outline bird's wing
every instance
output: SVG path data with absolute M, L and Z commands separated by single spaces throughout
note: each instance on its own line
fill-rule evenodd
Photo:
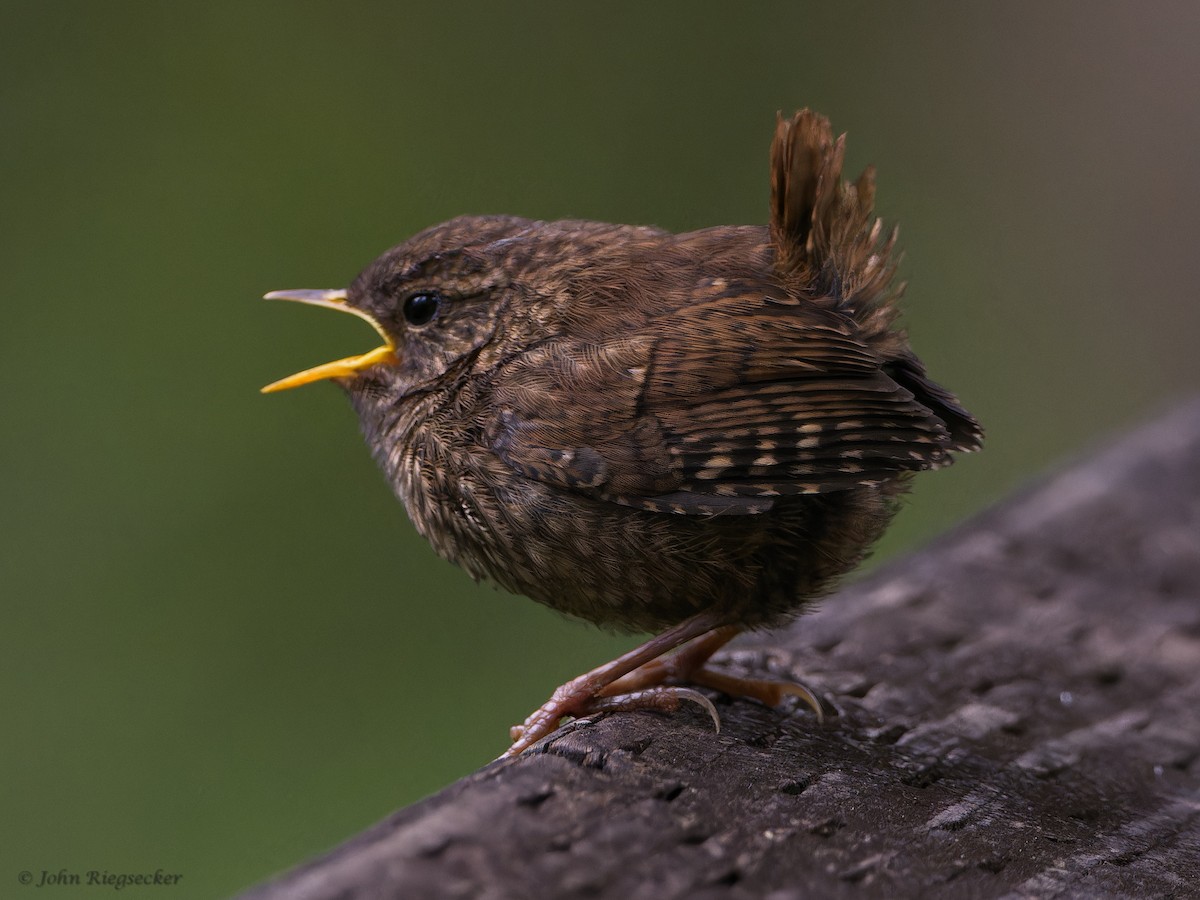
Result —
M 851 320 L 803 301 L 764 299 L 762 292 L 734 292 L 692 305 L 617 339 L 594 343 L 549 342 L 511 359 L 492 384 L 496 415 L 488 436 L 493 449 L 507 464 L 526 477 L 626 505 L 682 514 L 753 513 L 768 510 L 778 497 L 843 490 L 946 463 L 952 443 L 944 421 L 887 372 L 885 364 L 855 336 Z

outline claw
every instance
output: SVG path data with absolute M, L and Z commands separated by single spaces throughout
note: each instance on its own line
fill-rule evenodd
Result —
M 772 707 L 776 706 L 788 695 L 795 696 L 802 700 L 815 714 L 819 723 L 824 723 L 824 712 L 819 700 L 806 686 L 797 682 L 769 681 L 758 679 L 740 678 L 707 668 L 700 668 L 690 674 L 689 681 L 713 689 L 732 696 L 746 696 Z
M 819 724 L 824 724 L 824 712 L 819 700 L 805 685 L 795 682 L 781 682 L 778 686 L 781 694 L 787 694 L 798 697 L 813 711 Z

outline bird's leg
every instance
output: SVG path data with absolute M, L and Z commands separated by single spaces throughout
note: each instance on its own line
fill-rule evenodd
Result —
M 606 687 L 631 672 L 698 637 L 721 630 L 711 614 L 699 613 L 670 628 L 631 651 L 564 684 L 555 690 L 549 700 L 527 718 L 524 723 L 511 728 L 512 745 L 504 756 L 516 756 L 554 730 L 562 718 L 601 710 L 589 708 L 593 701 L 597 701 Z M 682 699 L 694 700 L 702 696 L 686 689 L 662 688 L 651 693 L 643 691 L 643 699 L 651 701 L 640 705 L 666 708 Z
M 608 697 L 632 693 L 670 681 L 690 681 L 692 675 L 704 665 L 713 654 L 742 630 L 739 626 L 719 626 L 670 652 L 650 661 L 611 683 L 599 692 L 598 697 Z
M 738 677 L 710 669 L 705 665 L 713 654 L 742 630 L 739 626 L 722 626 L 692 640 L 675 651 L 650 661 L 613 682 L 601 690 L 597 697 L 617 699 L 621 695 L 633 696 L 665 682 L 686 682 L 716 690 L 730 696 L 746 696 L 769 706 L 776 706 L 787 696 L 797 696 L 814 711 L 820 721 L 824 719 L 820 703 L 808 688 L 800 683 Z

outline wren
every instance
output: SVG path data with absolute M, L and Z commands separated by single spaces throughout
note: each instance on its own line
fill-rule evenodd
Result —
M 678 235 L 654 228 L 583 221 L 544 222 L 509 216 L 464 216 L 427 229 L 377 258 L 346 290 L 280 291 L 266 295 L 352 313 L 370 323 L 384 341 L 378 349 L 302 372 L 263 388 L 268 392 L 332 378 L 349 394 L 370 448 L 416 527 L 438 553 L 474 576 L 573 616 L 613 629 L 659 633 L 646 644 L 558 688 L 548 702 L 512 731 L 511 755 L 547 736 L 564 717 L 637 706 L 672 710 L 683 698 L 714 707 L 687 683 L 776 703 L 790 693 L 821 709 L 803 686 L 734 676 L 706 667 L 709 657 L 738 632 L 786 623 L 859 563 L 892 518 L 914 472 L 948 464 L 953 453 L 980 447 L 982 428 L 953 395 L 930 379 L 898 325 L 895 236 L 873 216 L 874 172 L 843 182 L 844 135 L 835 139 L 827 119 L 807 110 L 777 122 L 770 155 L 770 225 L 714 227 Z

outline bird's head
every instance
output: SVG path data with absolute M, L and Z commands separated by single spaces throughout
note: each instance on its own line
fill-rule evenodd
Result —
M 511 247 L 536 223 L 515 217 L 461 217 L 423 231 L 379 257 L 358 276 L 348 289 L 272 291 L 265 299 L 288 300 L 350 313 L 368 322 L 384 341 L 372 351 L 312 367 L 263 387 L 264 394 L 323 380 L 334 380 L 352 392 L 372 385 L 385 387 L 389 394 L 403 396 L 434 382 L 471 360 L 494 336 L 512 292 Z

